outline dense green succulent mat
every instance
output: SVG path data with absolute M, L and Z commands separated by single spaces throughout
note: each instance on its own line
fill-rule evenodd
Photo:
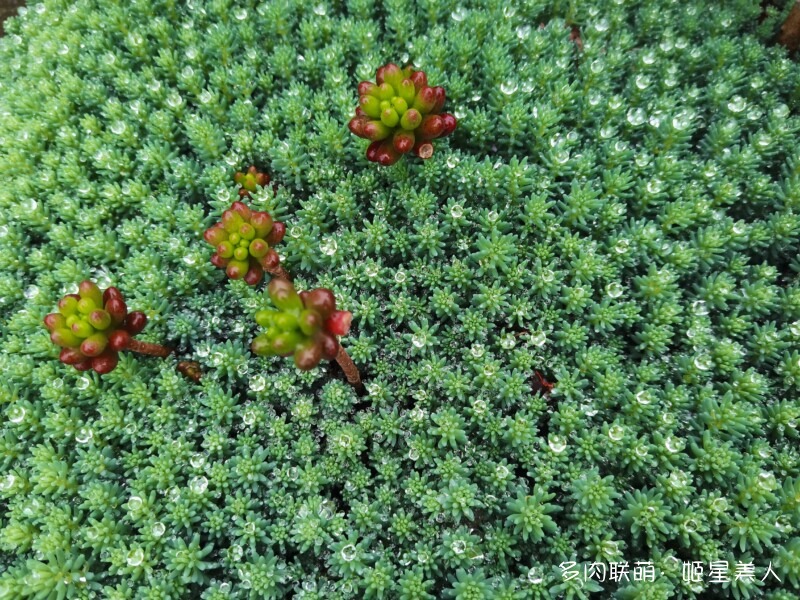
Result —
M 800 67 L 770 42 L 789 3 L 684 0 L 371 1 L 46 0 L 6 23 L 0 58 L 0 598 L 401 598 L 796 598 L 800 588 L 800 115 Z M 359 396 L 332 362 L 301 373 L 290 359 L 252 355 L 256 313 L 271 306 L 266 293 L 213 267 L 203 234 L 238 197 L 233 175 L 253 164 L 277 183 L 254 191 L 248 203 L 287 224 L 287 236 L 277 248 L 298 289 L 330 288 L 354 322 L 342 343 L 361 371 L 367 394 Z M 426 162 L 408 154 L 389 168 L 365 160 L 366 143 L 349 132 L 358 83 L 387 62 L 412 63 L 443 89 L 459 125 Z M 131 310 L 143 310 L 150 321 L 138 338 L 177 349 L 167 360 L 122 353 L 117 368 L 103 377 L 62 364 L 41 319 L 85 278 L 119 288 Z M 599 582 L 582 571 L 592 563 L 630 565 L 629 580 Z M 199 384 L 175 369 L 180 359 L 200 362 Z M 638 561 L 650 561 L 655 580 L 634 580 Z M 697 582 L 685 577 L 684 562 L 705 568 Z M 735 578 L 751 562 L 753 577 Z

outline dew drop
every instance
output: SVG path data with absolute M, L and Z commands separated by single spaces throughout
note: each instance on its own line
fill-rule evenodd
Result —
M 242 21 L 246 19 L 247 19 L 248 13 L 246 9 L 245 8 L 241 8 L 235 12 L 234 15 L 237 20 Z
M 451 549 L 456 555 L 460 555 L 464 553 L 466 549 L 466 543 L 462 540 L 455 540 L 451 545 Z
M 527 579 L 530 583 L 535 585 L 540 583 L 543 581 L 543 577 L 539 574 L 537 568 L 533 567 L 529 569 L 527 575 Z
M 607 285 L 605 289 L 608 296 L 612 298 L 617 298 L 622 295 L 624 290 L 622 285 L 618 282 L 612 282 Z
M 618 254 L 622 254 L 626 253 L 629 249 L 630 243 L 627 239 L 622 239 L 617 241 L 614 247 L 615 252 Z
M 356 558 L 357 554 L 357 550 L 353 544 L 348 544 L 341 549 L 340 554 L 341 558 L 346 562 L 352 562 Z
M 711 368 L 712 364 L 712 360 L 708 356 L 702 355 L 696 357 L 693 362 L 694 365 L 698 370 L 705 371 Z
M 264 390 L 266 386 L 265 378 L 261 375 L 256 375 L 250 379 L 250 389 L 257 392 Z
M 510 350 L 514 348 L 516 344 L 516 340 L 514 334 L 510 334 L 501 339 L 500 344 L 501 348 L 505 350 Z
M 646 120 L 646 114 L 642 108 L 638 108 L 634 109 L 630 109 L 627 114 L 627 120 L 632 126 L 637 127 L 643 124 Z
M 620 441 L 624 436 L 624 428 L 619 425 L 614 425 L 609 428 L 608 434 L 611 439 L 615 441 Z
M 151 529 L 151 535 L 156 538 L 160 538 L 165 532 L 165 525 L 161 522 L 156 522 Z
M 76 435 L 75 440 L 79 443 L 84 444 L 89 442 L 93 437 L 93 433 L 91 429 L 87 428 L 81 428 Z
M 509 80 L 500 85 L 500 89 L 502 93 L 506 95 L 511 95 L 517 91 L 518 87 L 517 81 Z
M 192 479 L 190 483 L 190 488 L 194 493 L 198 494 L 202 494 L 206 491 L 208 484 L 208 479 L 204 476 L 199 476 Z
M 325 238 L 320 244 L 320 250 L 323 254 L 331 256 L 337 252 L 338 245 L 335 239 L 331 238 Z
M 548 438 L 548 445 L 554 453 L 559 454 L 565 450 L 567 445 L 565 440 L 562 436 L 556 435 L 551 434 Z
M 739 113 L 745 110 L 747 106 L 746 100 L 742 97 L 737 95 L 732 98 L 730 102 L 728 102 L 727 106 L 730 111 L 734 113 Z
M 531 336 L 530 340 L 533 345 L 540 347 L 544 345 L 547 341 L 547 335 L 543 332 L 540 331 L 535 333 Z
M 672 436 L 668 436 L 665 440 L 664 445 L 668 452 L 672 453 L 676 453 L 680 451 L 683 446 L 681 442 Z
M 8 418 L 10 422 L 16 424 L 22 422 L 25 416 L 26 411 L 23 407 L 19 406 L 12 406 L 8 411 Z
M 143 561 L 144 557 L 144 551 L 140 548 L 132 550 L 128 553 L 126 561 L 129 566 L 135 567 L 141 565 Z

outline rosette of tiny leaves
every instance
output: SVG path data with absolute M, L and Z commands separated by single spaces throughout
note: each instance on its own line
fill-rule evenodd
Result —
M 412 151 L 421 158 L 426 159 L 431 157 L 434 151 L 433 140 L 451 134 L 458 123 L 452 114 L 442 112 L 446 98 L 445 90 L 441 86 L 432 87 L 428 85 L 426 73 L 409 65 L 402 69 L 393 63 L 389 63 L 376 70 L 376 83 L 364 81 L 358 85 L 359 102 L 355 116 L 349 122 L 350 131 L 356 135 L 371 141 L 366 152 L 367 159 L 385 166 L 393 165 L 404 154 Z
M 141 342 L 132 337 L 141 332 L 147 323 L 147 316 L 141 311 L 128 312 L 123 296 L 116 287 L 110 287 L 103 291 L 93 281 L 85 280 L 79 284 L 78 294 L 67 294 L 58 302 L 58 312 L 46 315 L 44 321 L 53 342 L 62 348 L 58 359 L 80 371 L 92 369 L 99 374 L 107 374 L 119 364 L 119 351 L 128 350 L 164 357 L 171 352 L 162 346 Z
M 360 376 L 336 337 L 349 333 L 352 316 L 350 312 L 336 309 L 336 301 L 332 291 L 325 288 L 297 292 L 291 282 L 280 279 L 273 279 L 268 286 L 268 294 L 276 309 L 259 310 L 256 314 L 256 323 L 267 330 L 253 340 L 251 347 L 254 353 L 263 356 L 293 356 L 295 364 L 300 370 L 311 370 L 323 359 L 338 361 L 347 375 L 349 381 L 355 385 L 360 385 Z
M 250 194 L 256 192 L 259 187 L 266 187 L 270 181 L 270 176 L 265 173 L 259 172 L 255 166 L 250 166 L 247 172 L 237 172 L 234 176 L 234 180 L 237 185 L 241 186 L 238 193 L 241 198 L 251 198 Z
M 272 219 L 269 213 L 262 211 L 254 211 L 241 201 L 236 201 L 222 215 L 222 220 L 204 231 L 204 240 L 216 249 L 210 262 L 219 268 L 223 268 L 230 279 L 243 279 L 248 285 L 255 286 L 262 280 L 265 270 L 276 277 L 289 278 L 287 274 L 280 264 L 280 259 L 277 253 L 272 247 L 283 239 L 286 229 L 283 223 Z

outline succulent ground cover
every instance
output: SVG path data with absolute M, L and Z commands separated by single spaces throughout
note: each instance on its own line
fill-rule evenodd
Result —
M 376 2 L 89 1 L 46 0 L 7 22 L 0 54 L 0 598 L 460 598 L 796 598 L 800 584 L 800 149 L 800 68 L 773 42 L 790 3 L 672 1 Z M 231 279 L 213 264 L 203 235 L 240 196 L 234 174 L 256 164 L 278 186 L 253 185 L 245 202 L 288 226 L 277 251 L 298 290 L 329 289 L 353 321 L 341 344 L 359 367 L 366 393 L 361 396 L 330 361 L 301 372 L 290 359 L 252 354 L 259 311 L 273 308 L 264 286 Z M 444 90 L 458 126 L 425 161 L 410 153 L 388 168 L 366 160 L 363 142 L 348 130 L 359 84 L 388 62 L 413 65 Z M 41 320 L 85 278 L 118 291 L 149 319 L 137 340 L 168 344 L 175 353 L 157 360 L 122 351 L 115 369 L 102 375 L 64 365 Z M 583 567 L 651 561 L 655 581 L 585 579 Z M 683 561 L 706 568 L 697 582 L 684 579 Z M 753 564 L 753 578 L 736 578 L 737 564 Z M 726 581 L 709 580 L 711 562 L 723 568 Z

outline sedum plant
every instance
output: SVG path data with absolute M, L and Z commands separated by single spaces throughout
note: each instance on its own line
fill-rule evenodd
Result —
M 243 279 L 248 285 L 255 286 L 262 280 L 265 271 L 278 278 L 291 279 L 281 265 L 279 256 L 272 247 L 283 239 L 286 229 L 283 223 L 272 219 L 269 213 L 262 211 L 254 211 L 241 201 L 235 201 L 228 210 L 223 212 L 221 221 L 213 225 L 204 232 L 204 240 L 216 249 L 210 262 L 219 268 L 223 268 L 230 279 Z
M 402 69 L 393 63 L 389 63 L 376 70 L 376 83 L 364 81 L 358 85 L 359 102 L 355 116 L 348 122 L 351 133 L 371 141 L 366 152 L 367 159 L 385 166 L 393 165 L 402 155 L 413 151 L 419 158 L 428 159 L 433 155 L 433 140 L 450 134 L 455 130 L 457 122 L 452 114 L 442 112 L 446 97 L 445 91 L 441 86 L 432 87 L 428 85 L 426 73 L 409 65 Z
M 772 41 L 794 0 L 770 0 L 774 13 L 762 22 L 758 0 L 458 2 L 301 2 L 38 0 L 7 22 L 0 50 L 0 600 L 58 596 L 115 600 L 279 598 L 327 600 L 448 598 L 643 598 L 796 600 L 800 589 L 800 179 L 800 64 Z M 345 346 L 355 365 L 370 367 L 363 397 L 333 367 L 299 371 L 291 359 L 265 359 L 248 350 L 252 338 L 265 330 L 244 316 L 273 305 L 241 279 L 222 286 L 199 238 L 208 224 L 205 206 L 228 209 L 233 165 L 253 163 L 293 186 L 252 192 L 252 204 L 279 220 L 291 213 L 285 266 L 296 278 L 333 291 L 354 318 Z M 70 282 L 91 279 L 103 289 L 112 285 L 97 264 L 124 274 L 130 308 L 146 308 L 151 335 L 171 340 L 203 370 L 199 383 L 183 376 L 172 360 L 136 360 L 122 351 L 117 369 L 98 377 L 61 367 L 40 322 Z M 355 104 L 351 88 L 401 51 L 446 90 L 459 126 L 428 160 L 407 159 L 386 170 L 362 160 L 346 123 Z M 735 580 L 736 562 L 729 562 L 731 587 L 709 581 L 709 562 L 729 559 L 754 565 L 754 581 Z M 631 582 L 587 579 L 594 563 L 627 565 Z M 633 581 L 637 561 L 653 560 L 656 581 Z M 682 561 L 702 561 L 703 582 L 682 578 Z
M 268 174 L 260 172 L 255 166 L 250 166 L 247 172 L 237 172 L 234 177 L 235 184 L 241 186 L 238 192 L 240 198 L 251 198 L 250 194 L 256 192 L 259 187 L 265 187 L 270 183 L 270 178 Z
M 99 374 L 109 373 L 117 366 L 119 359 L 118 352 L 126 350 L 161 357 L 167 357 L 171 351 L 162 345 L 138 341 L 133 337 L 143 330 L 147 322 L 147 316 L 141 311 L 128 312 L 123 296 L 116 287 L 110 287 L 103 291 L 93 281 L 85 280 L 79 284 L 78 294 L 67 294 L 58 302 L 58 312 L 46 315 L 44 323 L 50 333 L 51 341 L 61 347 L 59 360 L 81 371 L 92 369 Z
M 297 292 L 291 282 L 274 278 L 268 286 L 268 294 L 276 308 L 257 311 L 256 322 L 267 330 L 255 338 L 251 346 L 254 353 L 263 356 L 277 355 L 282 356 L 293 355 L 295 364 L 300 370 L 311 370 L 323 359 L 336 360 L 342 368 L 351 384 L 357 387 L 361 385 L 360 374 L 347 353 L 339 342 L 337 336 L 345 335 L 349 332 L 352 316 L 351 312 L 337 310 L 335 297 L 331 290 L 323 288 Z

